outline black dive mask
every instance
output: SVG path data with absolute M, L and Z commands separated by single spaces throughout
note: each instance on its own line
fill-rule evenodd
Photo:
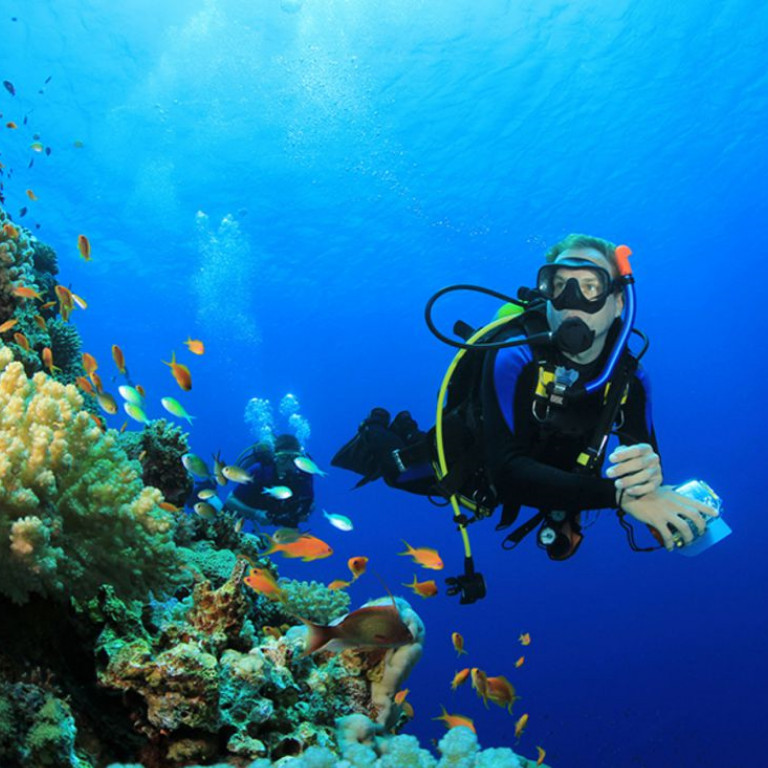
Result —
M 565 259 L 559 262 L 548 264 L 540 268 L 537 279 L 538 293 L 551 302 L 554 308 L 559 311 L 569 309 L 594 314 L 603 308 L 609 295 L 617 290 L 618 285 L 607 270 L 587 260 L 579 259 Z

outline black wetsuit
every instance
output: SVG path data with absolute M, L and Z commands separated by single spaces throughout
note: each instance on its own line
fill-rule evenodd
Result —
M 539 421 L 534 414 L 534 398 L 538 377 L 538 366 L 529 345 L 501 349 L 490 354 L 485 362 L 481 393 L 486 471 L 497 492 L 500 502 L 511 507 L 527 506 L 541 509 L 571 512 L 616 507 L 614 481 L 599 476 L 579 474 L 574 471 L 578 455 L 587 447 L 600 416 L 603 397 L 603 389 L 570 402 L 563 408 L 552 407 L 549 420 Z M 657 446 L 651 418 L 649 383 L 640 368 L 630 381 L 627 400 L 621 407 L 618 433 L 621 444 L 649 443 L 657 451 Z M 579 373 L 579 382 L 589 382 L 599 375 L 611 350 L 616 328 L 614 328 L 600 357 L 591 364 L 579 365 L 561 356 L 553 361 Z M 545 416 L 546 404 L 537 403 L 539 417 Z

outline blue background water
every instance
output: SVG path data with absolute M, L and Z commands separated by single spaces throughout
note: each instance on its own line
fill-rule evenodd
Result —
M 190 438 L 197 453 L 233 456 L 251 439 L 242 414 L 249 398 L 296 394 L 313 429 L 308 448 L 323 467 L 372 405 L 410 409 L 425 426 L 430 425 L 438 383 L 452 354 L 427 332 L 421 314 L 428 295 L 447 283 L 472 281 L 510 292 L 531 280 L 545 247 L 573 230 L 598 234 L 633 247 L 641 326 L 653 340 L 645 362 L 653 378 L 655 419 L 668 481 L 703 476 L 721 493 L 735 534 L 699 558 L 631 553 L 612 514 L 604 513 L 573 560 L 553 564 L 530 542 L 506 554 L 491 523 L 471 529 L 473 549 L 489 584 L 488 599 L 465 608 L 449 597 L 412 601 L 428 625 L 425 657 L 408 682 L 417 717 L 408 729 L 426 741 L 440 735 L 439 706 L 474 717 L 483 746 L 511 744 L 514 719 L 495 706 L 487 713 L 468 687 L 451 694 L 447 684 L 464 662 L 515 681 L 531 722 L 517 749 L 532 756 L 540 743 L 554 766 L 692 766 L 709 768 L 757 764 L 767 745 L 764 723 L 768 679 L 764 515 L 765 363 L 757 355 L 766 329 L 763 302 L 766 201 L 767 6 L 752 0 L 694 4 L 618 0 L 483 2 L 211 0 L 25 2 L 4 0 L 0 17 L 0 75 L 16 85 L 16 97 L 0 90 L 0 113 L 22 127 L 0 133 L 9 212 L 30 208 L 22 222 L 58 250 L 62 280 L 90 303 L 74 316 L 86 346 L 108 371 L 110 344 L 121 344 L 132 376 L 155 398 L 149 416 L 161 416 L 159 396 L 177 395 L 197 418 Z M 284 575 L 328 580 L 345 576 L 347 557 L 364 553 L 393 589 L 414 575 L 400 541 L 439 547 L 449 575 L 461 570 L 461 546 L 445 511 L 379 484 L 351 493 L 354 476 L 335 469 L 317 484 L 318 507 L 351 516 L 357 529 L 342 535 L 317 516 L 311 527 L 337 549 L 331 559 L 309 564 L 280 561 Z M 446 329 L 457 316 L 477 324 L 496 310 L 494 303 L 448 299 L 439 316 Z M 165 366 L 172 350 L 193 369 L 194 390 L 181 395 Z M 351 588 L 354 605 L 382 591 L 370 573 Z M 188 335 L 205 339 L 207 354 L 194 360 L 181 344 Z M 513 669 L 521 630 L 533 636 L 523 668 Z M 449 639 L 454 629 L 463 632 L 470 655 L 457 661 Z M 94 260 L 85 264 L 76 253 L 79 232 L 91 239 Z M 33 132 L 53 151 L 49 157 L 29 151 Z

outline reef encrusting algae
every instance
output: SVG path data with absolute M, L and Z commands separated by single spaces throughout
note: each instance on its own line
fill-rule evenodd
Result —
M 181 504 L 190 484 L 179 463 L 187 436 L 165 424 L 152 424 L 136 436 L 124 437 L 96 422 L 82 394 L 69 382 L 81 372 L 78 333 L 54 307 L 56 256 L 0 212 L 0 324 L 5 326 L 0 343 L 0 764 L 4 767 L 101 768 L 117 761 L 138 761 L 146 768 L 218 761 L 232 767 L 279 765 L 309 766 L 435 766 L 437 760 L 412 737 L 390 735 L 405 719 L 393 696 L 422 652 L 424 627 L 406 602 L 398 598 L 398 609 L 415 641 L 398 649 L 350 650 L 303 655 L 305 628 L 293 626 L 296 614 L 325 623 L 349 610 L 349 596 L 315 583 L 279 581 L 286 601 L 271 602 L 242 583 L 251 563 L 276 572 L 274 564 L 259 555 L 259 538 L 240 532 L 225 512 L 210 521 L 161 509 L 162 501 Z M 474 733 L 457 727 L 440 740 L 441 766 L 527 766 L 509 750 L 478 751 Z M 44 365 L 45 348 L 53 348 L 56 368 Z M 39 292 L 42 310 L 19 287 Z

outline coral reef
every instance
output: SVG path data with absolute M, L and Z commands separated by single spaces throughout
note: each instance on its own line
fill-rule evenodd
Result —
M 165 500 L 177 506 L 183 506 L 192 491 L 193 483 L 189 475 L 182 465 L 181 457 L 190 450 L 187 435 L 177 426 L 164 419 L 152 420 L 142 431 L 121 433 L 119 440 L 129 457 L 141 462 L 141 477 L 145 485 L 157 488 L 161 491 Z
M 162 497 L 158 489 L 142 486 L 138 464 L 129 460 L 118 444 L 114 430 L 103 434 L 82 407 L 82 397 L 72 385 L 62 385 L 41 372 L 28 380 L 20 363 L 13 360 L 9 348 L 0 346 L 0 592 L 21 603 L 32 593 L 60 597 L 90 597 L 104 581 L 113 584 L 121 596 L 145 596 L 150 589 L 164 589 L 177 568 L 177 552 L 172 540 L 174 522 L 172 516 L 157 506 Z

